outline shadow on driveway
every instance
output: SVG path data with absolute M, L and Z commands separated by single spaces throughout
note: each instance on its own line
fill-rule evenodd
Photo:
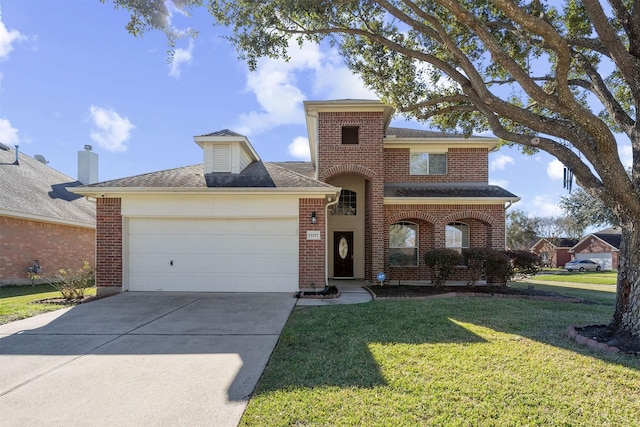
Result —
M 163 293 L 124 293 L 71 308 L 0 326 L 0 409 L 3 414 L 3 423 L 10 425 L 220 425 L 237 425 L 249 398 L 267 363 L 284 325 L 295 303 L 290 294 L 268 293 L 255 294 Z

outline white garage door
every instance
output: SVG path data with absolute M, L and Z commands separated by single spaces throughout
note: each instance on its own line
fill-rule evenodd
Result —
M 298 236 L 296 219 L 149 219 L 133 218 L 128 220 L 128 282 L 130 291 L 187 291 L 210 292 L 290 292 L 298 289 Z
M 612 253 L 576 253 L 575 258 L 579 260 L 588 259 L 600 264 L 602 270 L 612 270 Z

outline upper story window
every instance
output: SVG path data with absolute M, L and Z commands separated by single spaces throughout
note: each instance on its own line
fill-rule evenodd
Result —
M 342 126 L 342 144 L 359 144 L 359 126 Z
M 408 222 L 398 222 L 390 226 L 389 231 L 389 264 L 392 266 L 414 266 L 418 265 L 418 225 Z
M 356 203 L 357 201 L 356 192 L 346 189 L 342 189 L 340 195 L 338 203 L 334 206 L 333 211 L 333 215 L 356 215 Z
M 410 155 L 410 175 L 446 175 L 447 171 L 447 154 L 443 153 L 439 154 L 423 152 L 412 152 Z
M 445 236 L 445 244 L 446 248 L 456 249 L 460 249 L 469 248 L 469 227 L 467 224 L 460 222 L 453 222 L 446 225 Z

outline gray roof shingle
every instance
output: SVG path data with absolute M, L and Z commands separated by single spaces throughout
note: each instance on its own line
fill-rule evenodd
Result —
M 125 188 L 129 187 L 142 188 L 285 188 L 316 188 L 320 187 L 333 188 L 332 186 L 276 164 L 267 162 L 256 161 L 247 166 L 240 174 L 221 173 L 204 174 L 203 164 L 199 164 L 155 172 L 88 185 L 86 188 Z
M 0 149 L 0 205 L 0 209 L 16 216 L 31 215 L 46 218 L 54 222 L 68 221 L 95 226 L 95 205 L 87 200 L 82 196 L 67 191 L 66 187 L 77 187 L 82 185 L 80 182 L 23 153 L 19 153 L 19 164 L 15 165 L 15 150 Z
M 237 133 L 228 129 L 223 129 L 218 131 L 198 136 L 206 137 L 210 136 L 211 137 L 242 137 L 244 138 L 246 136 Z
M 384 187 L 384 193 L 385 197 L 404 197 L 427 198 L 494 198 L 519 199 L 517 196 L 498 186 L 475 183 L 460 182 L 462 183 L 387 183 Z

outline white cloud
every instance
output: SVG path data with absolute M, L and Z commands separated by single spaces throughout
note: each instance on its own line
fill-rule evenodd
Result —
M 128 118 L 120 116 L 116 111 L 106 108 L 91 106 L 90 110 L 93 122 L 96 128 L 91 130 L 90 136 L 92 140 L 96 142 L 101 147 L 109 151 L 118 152 L 127 150 L 127 146 L 126 142 L 130 139 L 130 133 L 135 127 Z
M 170 65 L 169 75 L 178 78 L 181 72 L 181 66 L 192 63 L 192 57 L 194 45 L 193 40 L 189 38 L 189 45 L 187 49 L 179 48 L 175 49 L 173 59 Z
M 533 202 L 529 203 L 527 210 L 532 216 L 545 217 L 553 217 L 562 216 L 563 213 L 557 202 L 553 200 L 554 197 L 543 195 L 538 195 L 533 198 Z
M 490 166 L 491 170 L 504 170 L 508 164 L 515 164 L 515 162 L 513 158 L 509 156 L 503 154 L 499 154 L 492 160 Z
M 289 46 L 290 61 L 264 59 L 260 60 L 256 71 L 247 73 L 247 90 L 254 93 L 261 109 L 242 114 L 236 127 L 240 133 L 248 135 L 264 132 L 281 125 L 304 124 L 304 114 L 302 102 L 310 97 L 303 92 L 302 86 L 298 79 L 310 88 L 313 95 L 319 99 L 376 98 L 374 94 L 366 89 L 360 79 L 352 74 L 341 62 L 340 56 L 332 50 L 323 51 L 318 44 L 306 43 L 300 47 L 292 40 Z
M 20 32 L 14 29 L 9 30 L 7 28 L 2 20 L 1 13 L 0 9 L 0 59 L 7 58 L 9 54 L 13 49 L 13 43 L 27 39 Z
M 310 151 L 308 138 L 300 136 L 301 137 L 296 137 L 293 141 L 288 147 L 289 154 L 294 157 L 303 160 L 310 160 Z
M 6 119 L 0 118 L 0 141 L 6 145 L 14 145 L 19 143 L 20 139 L 18 135 L 18 130 L 12 127 L 10 121 Z
M 555 159 L 548 163 L 547 168 L 547 175 L 553 180 L 560 180 L 564 179 L 564 167 L 563 163 L 556 159 Z

